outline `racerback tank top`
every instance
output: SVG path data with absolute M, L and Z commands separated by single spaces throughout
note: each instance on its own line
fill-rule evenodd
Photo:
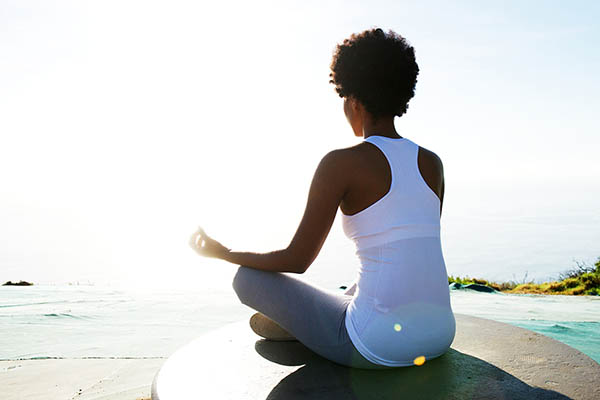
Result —
M 426 360 L 437 357 L 447 351 L 455 336 L 455 320 L 451 309 L 447 273 L 440 242 L 440 200 L 423 179 L 418 168 L 418 145 L 407 138 L 394 139 L 380 136 L 371 136 L 363 140 L 378 148 L 387 159 L 391 173 L 391 182 L 389 191 L 375 203 L 354 215 L 341 214 L 344 233 L 355 243 L 360 265 L 355 294 L 346 311 L 345 322 L 349 337 L 356 348 L 366 359 L 377 364 L 391 366 L 411 366 L 416 358 L 424 356 Z

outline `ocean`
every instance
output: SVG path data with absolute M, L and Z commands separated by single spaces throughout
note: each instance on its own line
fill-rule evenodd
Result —
M 211 289 L 191 290 L 123 289 L 81 285 L 36 285 L 28 287 L 0 287 L 0 360 L 58 358 L 144 358 L 167 357 L 178 348 L 199 336 L 228 323 L 249 318 L 255 311 L 240 303 L 230 285 L 222 285 Z M 452 290 L 451 299 L 454 312 L 483 317 L 516 325 L 551 337 L 578 349 L 600 363 L 600 296 L 578 296 L 515 295 L 498 293 L 481 293 L 468 290 Z M 340 289 L 333 285 L 322 286 L 333 291 Z

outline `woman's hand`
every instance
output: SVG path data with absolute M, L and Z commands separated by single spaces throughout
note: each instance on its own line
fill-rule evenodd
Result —
M 189 243 L 193 250 L 194 250 L 200 255 L 205 257 L 222 258 L 231 251 L 227 248 L 217 241 L 209 237 L 200 226 L 197 231 L 193 233 L 190 239 Z

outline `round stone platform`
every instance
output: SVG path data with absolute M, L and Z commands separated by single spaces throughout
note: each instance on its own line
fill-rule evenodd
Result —
M 152 386 L 152 400 L 208 399 L 265 399 L 272 400 L 315 399 L 344 400 L 393 399 L 600 399 L 600 365 L 584 354 L 562 343 L 540 334 L 500 322 L 455 313 L 457 325 L 455 340 L 447 353 L 420 366 L 404 367 L 391 370 L 366 370 L 344 367 L 318 356 L 299 342 L 275 342 L 262 339 L 252 332 L 247 321 L 230 324 L 196 339 L 172 354 L 157 373 Z

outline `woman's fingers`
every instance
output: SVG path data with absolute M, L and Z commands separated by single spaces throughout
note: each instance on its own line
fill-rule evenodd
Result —
M 203 255 L 208 255 L 211 251 L 212 247 L 214 247 L 214 240 L 210 238 L 199 225 L 197 229 L 191 236 L 189 242 L 190 247 L 195 250 L 198 254 Z
M 198 227 L 196 231 L 192 234 L 190 238 L 189 243 L 192 248 L 197 249 L 200 247 L 206 236 L 205 232 L 204 231 L 201 227 Z
M 196 251 L 200 255 L 210 257 L 218 257 L 222 254 L 230 250 L 217 241 L 208 236 L 202 228 L 198 227 L 196 231 L 191 235 L 189 242 L 190 247 Z
M 197 242 L 199 237 L 197 232 L 194 232 L 190 237 L 189 241 L 189 245 L 193 247 L 195 247 L 197 246 Z

